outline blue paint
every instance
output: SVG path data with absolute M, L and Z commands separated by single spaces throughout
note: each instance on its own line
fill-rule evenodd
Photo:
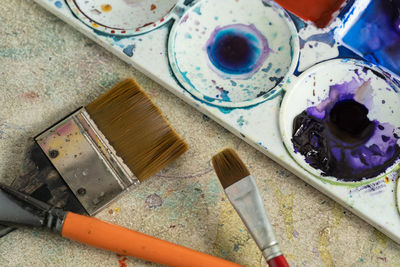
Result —
M 272 66 L 272 63 L 269 63 L 267 67 L 262 69 L 263 72 L 268 73 Z
M 133 45 L 128 45 L 127 47 L 123 49 L 123 54 L 124 52 L 127 56 L 132 57 L 135 49 L 136 48 L 135 44 L 131 44 Z
M 193 12 L 197 13 L 198 15 L 202 15 L 201 10 L 201 6 L 199 5 L 193 9 Z
M 188 73 L 186 72 L 181 72 L 182 76 L 187 83 L 194 89 L 196 89 L 192 82 L 190 80 L 187 76 Z
M 57 1 L 53 4 L 58 8 L 62 8 L 63 5 L 62 5 L 61 1 Z
M 227 114 L 231 113 L 234 109 L 234 108 L 217 107 L 221 113 L 226 114 Z
M 400 75 L 400 0 L 380 0 L 378 1 L 371 1 L 360 17 L 345 35 L 342 39 L 344 43 L 354 51 L 360 54 L 366 59 L 374 63 L 382 66 L 394 72 L 395 74 Z
M 279 84 L 283 79 L 285 77 L 269 77 L 269 80 L 273 82 L 275 82 L 275 86 Z
M 241 115 L 237 120 L 237 124 L 241 127 L 246 124 L 247 124 L 247 121 L 245 121 L 243 115 Z
M 304 48 L 305 44 L 308 42 L 314 41 L 315 42 L 321 42 L 326 44 L 333 48 L 336 43 L 336 41 L 334 37 L 334 31 L 337 29 L 335 28 L 334 28 L 328 32 L 324 33 L 316 34 L 310 36 L 306 39 L 304 39 L 300 38 L 300 48 Z
M 216 69 L 224 74 L 231 75 L 241 75 L 243 79 L 250 78 L 252 74 L 260 68 L 268 55 L 270 51 L 266 38 L 256 29 L 254 25 L 233 24 L 222 27 L 217 27 L 211 35 L 206 45 L 206 52 L 211 62 Z
M 203 98 L 205 101 L 210 102 L 214 102 L 216 99 L 209 97 L 204 95 Z
M 218 95 L 217 98 L 222 99 L 222 100 L 227 102 L 231 102 L 231 100 L 228 95 L 229 93 L 229 91 L 224 90 L 224 88 L 216 86 L 216 88 L 220 93 L 219 97 Z

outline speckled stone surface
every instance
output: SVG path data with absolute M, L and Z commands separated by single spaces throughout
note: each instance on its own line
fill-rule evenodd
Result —
M 96 217 L 148 234 L 237 262 L 246 266 L 265 266 L 260 252 L 226 198 L 210 165 L 211 156 L 225 146 L 235 147 L 256 179 L 275 230 L 289 263 L 293 266 L 400 266 L 400 247 L 385 236 L 278 165 L 239 139 L 103 49 L 31 1 L 26 0 L 0 1 L 0 182 L 10 183 L 20 172 L 23 167 L 22 160 L 31 137 L 80 106 L 88 103 L 121 79 L 129 77 L 135 78 L 163 111 L 173 126 L 188 142 L 190 149 L 185 155 L 158 174 L 128 193 Z M 153 264 L 130 258 L 125 258 L 63 239 L 52 233 L 39 229 L 22 228 L 0 239 L 0 266 L 124 266 L 150 266 Z

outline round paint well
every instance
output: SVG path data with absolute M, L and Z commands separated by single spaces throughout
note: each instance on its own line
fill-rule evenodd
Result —
M 297 163 L 309 172 L 323 180 L 340 183 L 362 183 L 369 182 L 389 172 L 399 163 L 400 151 L 400 97 L 396 87 L 383 76 L 375 67 L 363 62 L 342 59 L 328 61 L 317 65 L 309 69 L 292 82 L 283 100 L 280 113 L 280 129 L 285 146 Z
M 170 19 L 170 12 L 177 3 L 177 0 L 155 0 L 151 1 L 145 0 L 115 0 L 111 1 L 101 0 L 67 0 L 67 2 L 73 12 L 79 19 L 92 28 L 109 34 L 118 35 L 133 35 L 140 34 L 155 29 Z
M 174 26 L 170 34 L 168 51 L 171 67 L 176 77 L 186 90 L 199 99 L 210 104 L 225 107 L 243 107 L 253 105 L 269 99 L 280 92 L 282 83 L 293 72 L 297 65 L 299 49 L 299 42 L 295 26 L 286 12 L 275 4 L 268 1 L 250 0 L 244 1 L 228 0 L 224 1 L 212 0 L 205 0 L 197 3 L 187 11 L 181 19 Z

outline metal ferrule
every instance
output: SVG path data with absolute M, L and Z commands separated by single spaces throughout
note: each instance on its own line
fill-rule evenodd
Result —
M 250 175 L 233 184 L 225 189 L 226 194 L 235 209 L 239 215 L 261 251 L 264 257 L 267 261 L 278 256 L 283 254 L 278 243 L 271 224 L 266 213 L 262 199 L 256 184 L 254 178 Z
M 46 227 L 56 232 L 61 234 L 62 229 L 67 212 L 61 209 L 53 207 L 30 196 L 9 187 L 1 185 L 0 192 L 0 223 L 11 226 L 17 226 L 19 225 L 41 227 L 40 226 Z
M 62 233 L 62 230 L 67 212 L 64 211 L 64 210 L 56 208 L 51 208 L 47 213 L 46 220 L 44 225 L 51 230 L 60 234 Z
M 89 215 L 93 215 L 101 210 L 118 197 L 131 186 L 139 183 L 139 181 L 123 161 L 117 154 L 115 150 L 109 143 L 107 139 L 97 127 L 95 123 L 84 108 L 81 108 L 35 138 L 36 141 L 78 199 Z

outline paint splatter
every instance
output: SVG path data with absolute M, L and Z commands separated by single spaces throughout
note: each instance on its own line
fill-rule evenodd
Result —
M 329 96 L 316 106 L 309 107 L 294 119 L 292 140 L 295 151 L 303 155 L 307 163 L 313 167 L 321 170 L 323 176 L 332 176 L 344 181 L 360 181 L 364 179 L 376 177 L 382 173 L 398 159 L 400 154 L 400 148 L 397 143 L 400 137 L 395 133 L 395 127 L 386 122 L 382 123 L 376 120 L 369 120 L 367 115 L 372 106 L 372 98 L 362 104 L 357 101 L 361 94 L 373 91 L 369 81 L 359 81 L 354 78 L 349 82 L 330 86 Z
M 216 98 L 223 99 L 221 100 L 229 102 L 231 101 L 228 95 L 230 91 L 224 90 L 224 88 L 217 86 L 216 85 L 216 89 L 220 92 L 220 95 L 217 95 Z
M 118 264 L 119 262 L 120 267 L 127 267 L 126 260 L 127 262 L 127 257 L 126 257 L 122 255 L 117 254 L 118 260 Z
M 253 259 L 258 259 L 262 257 L 261 253 L 253 239 L 247 231 L 240 218 L 235 211 L 229 201 L 225 201 L 221 203 L 221 211 L 220 213 L 217 232 L 213 246 L 212 254 L 224 258 L 229 258 L 234 261 L 243 264 L 247 258 L 249 263 Z M 227 239 L 229 236 L 229 242 Z
M 61 1 L 57 1 L 53 4 L 58 8 L 62 8 L 63 5 L 62 5 Z
M 162 198 L 157 194 L 155 193 L 148 196 L 147 197 L 145 201 L 146 204 L 148 208 L 156 208 L 162 206 L 163 202 Z
M 150 8 L 151 11 L 155 10 L 157 8 L 155 4 L 152 4 Z
M 104 12 L 108 12 L 112 11 L 112 6 L 108 4 L 105 4 L 101 5 L 101 10 Z
M 238 119 L 237 122 L 240 127 L 244 126 L 242 125 L 247 125 L 248 123 L 244 118 L 242 114 Z
M 123 54 L 124 52 L 127 56 L 132 57 L 136 48 L 136 45 L 134 44 L 130 44 L 132 45 L 129 45 L 123 49 Z
M 288 240 L 293 239 L 294 228 L 293 215 L 293 211 L 294 195 L 292 194 L 284 195 L 278 187 L 274 186 L 277 189 L 273 192 L 279 204 L 279 208 L 284 220 L 286 232 L 286 235 Z
M 24 93 L 20 96 L 29 101 L 34 101 L 38 99 L 39 97 L 38 93 L 37 93 L 33 91 L 29 91 L 29 92 Z
M 234 77 L 238 79 L 247 79 L 260 69 L 269 54 L 272 50 L 269 48 L 267 39 L 263 36 L 253 24 L 248 25 L 240 24 L 233 24 L 222 27 L 216 27 L 207 41 L 205 49 L 214 71 L 223 78 Z
M 333 267 L 334 266 L 332 257 L 330 253 L 329 246 L 328 248 L 329 243 L 330 229 L 329 227 L 326 227 L 320 232 L 318 244 L 318 251 L 322 260 L 323 261 L 325 266 Z

